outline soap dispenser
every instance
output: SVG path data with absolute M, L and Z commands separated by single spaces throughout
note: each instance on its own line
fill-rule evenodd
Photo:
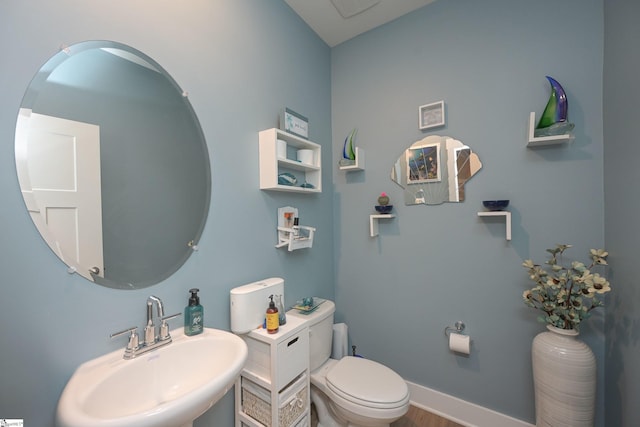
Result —
M 187 307 L 185 307 L 184 316 L 184 335 L 191 336 L 199 334 L 203 332 L 203 308 L 200 304 L 200 300 L 198 295 L 199 289 L 193 288 L 188 291 L 191 293 Z
M 277 333 L 279 328 L 279 317 L 278 310 L 273 299 L 275 295 L 270 295 L 270 302 L 268 308 L 266 312 L 266 328 L 268 333 L 271 334 Z

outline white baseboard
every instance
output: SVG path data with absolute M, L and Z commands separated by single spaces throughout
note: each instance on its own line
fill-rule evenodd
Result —
M 407 381 L 411 394 L 411 403 L 415 406 L 426 410 L 447 419 L 467 427 L 535 427 L 535 426 L 518 419 L 497 412 L 463 400 L 453 396 L 416 384 Z

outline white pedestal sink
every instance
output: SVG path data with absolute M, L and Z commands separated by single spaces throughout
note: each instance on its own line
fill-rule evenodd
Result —
M 205 327 L 203 334 L 191 337 L 185 336 L 181 328 L 171 331 L 173 343 L 129 360 L 123 360 L 123 348 L 80 365 L 69 380 L 59 400 L 56 419 L 58 427 L 164 427 L 191 426 L 193 421 L 216 403 L 233 385 L 245 364 L 248 352 L 246 344 L 241 338 L 229 332 Z

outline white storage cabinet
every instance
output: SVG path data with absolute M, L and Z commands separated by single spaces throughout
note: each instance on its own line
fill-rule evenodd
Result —
M 236 427 L 306 427 L 310 425 L 309 338 L 309 330 L 304 320 L 289 315 L 286 324 L 281 326 L 276 334 L 268 334 L 265 329 L 256 329 L 242 336 L 248 346 L 248 359 L 235 387 Z

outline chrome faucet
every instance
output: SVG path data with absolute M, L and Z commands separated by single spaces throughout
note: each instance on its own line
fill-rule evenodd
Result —
M 155 333 L 155 326 L 153 322 L 153 304 L 155 301 L 157 308 L 157 314 L 160 319 L 164 316 L 164 311 L 163 304 L 160 298 L 153 295 L 148 297 L 146 304 L 147 323 L 144 329 L 144 344 L 148 346 L 154 344 L 158 339 Z
M 178 313 L 164 317 L 164 307 L 161 299 L 152 295 L 147 298 L 146 306 L 147 322 L 144 331 L 144 343 L 140 345 L 136 326 L 117 332 L 110 334 L 111 338 L 129 333 L 129 340 L 125 349 L 124 355 L 124 359 L 132 359 L 140 355 L 155 349 L 166 345 L 172 342 L 167 321 L 176 318 L 182 314 Z M 153 319 L 153 304 L 156 304 L 158 318 L 161 322 L 159 335 L 156 335 L 156 330 Z

